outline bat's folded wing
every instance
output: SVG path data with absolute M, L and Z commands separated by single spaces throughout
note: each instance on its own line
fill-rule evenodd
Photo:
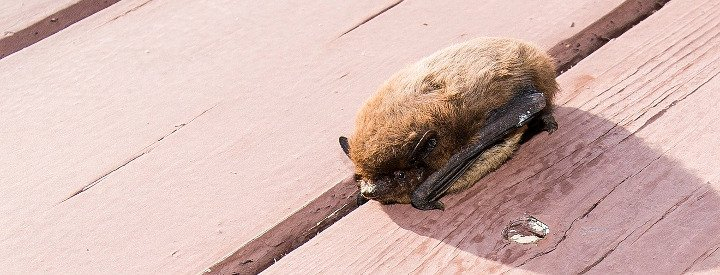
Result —
M 413 207 L 422 210 L 445 209 L 443 205 L 439 200 L 453 184 L 474 162 L 477 157 L 513 130 L 526 124 L 539 112 L 546 107 L 546 99 L 543 94 L 532 88 L 519 93 L 504 105 L 492 111 L 487 120 L 486 126 L 482 128 L 478 134 L 480 138 L 476 143 L 467 146 L 451 157 L 447 164 L 429 177 L 413 192 L 411 200 Z

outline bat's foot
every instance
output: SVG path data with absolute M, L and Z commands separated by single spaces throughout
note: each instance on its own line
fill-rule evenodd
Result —
M 558 125 L 552 113 L 548 111 L 545 111 L 540 117 L 543 124 L 543 126 L 542 130 L 548 132 L 548 134 L 552 134 L 558 127 Z
M 521 144 L 526 142 L 536 135 L 542 132 L 548 132 L 549 135 L 554 132 L 558 127 L 558 125 L 551 111 L 547 110 L 543 110 L 543 111 L 539 113 L 537 117 L 533 118 L 533 120 L 528 123 L 528 128 L 523 135 L 521 142 Z
M 425 200 L 413 199 L 411 202 L 412 206 L 417 209 L 422 210 L 436 210 L 436 209 L 440 210 L 444 210 L 445 208 L 443 203 L 439 201 L 429 201 Z
M 369 201 L 370 200 L 361 195 L 363 194 L 358 193 L 356 197 L 356 201 L 358 206 L 362 205 Z

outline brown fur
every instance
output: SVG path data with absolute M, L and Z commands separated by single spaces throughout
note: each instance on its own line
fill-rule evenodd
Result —
M 536 47 L 520 40 L 501 38 L 479 38 L 443 49 L 399 71 L 380 87 L 361 109 L 357 117 L 355 131 L 349 140 L 351 160 L 355 163 L 355 173 L 363 182 L 389 185 L 375 199 L 385 203 L 409 203 L 409 195 L 417 185 L 448 162 L 449 158 L 462 147 L 468 145 L 476 138 L 475 134 L 484 126 L 489 112 L 507 102 L 515 93 L 531 85 L 544 94 L 548 102 L 545 112 L 550 113 L 553 96 L 558 91 L 552 59 Z M 470 169 L 451 187 L 450 192 L 458 192 L 470 187 L 478 180 L 505 162 L 517 148 L 526 126 L 507 136 L 504 141 L 485 151 Z M 437 131 L 437 146 L 421 164 L 411 163 L 408 157 L 422 135 L 429 130 Z M 401 181 L 394 176 L 397 171 L 407 171 L 410 175 Z

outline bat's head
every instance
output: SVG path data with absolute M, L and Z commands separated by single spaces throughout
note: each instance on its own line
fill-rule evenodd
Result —
M 368 153 L 373 146 L 358 146 L 357 150 L 351 150 L 347 137 L 340 137 L 340 144 L 343 150 L 353 161 L 356 167 L 355 179 L 361 194 L 364 198 L 375 200 L 384 204 L 401 203 L 407 204 L 411 202 L 411 194 L 431 173 L 423 161 L 437 145 L 435 131 L 427 131 L 421 136 L 415 134 L 415 140 L 405 146 L 393 149 L 387 148 L 387 152 Z
M 411 202 L 411 197 L 412 191 L 424 181 L 427 177 L 424 168 L 414 168 L 405 170 L 397 170 L 391 173 L 382 175 L 377 175 L 370 177 L 357 176 L 361 196 L 365 198 L 378 201 L 384 204 L 403 203 L 407 204 Z

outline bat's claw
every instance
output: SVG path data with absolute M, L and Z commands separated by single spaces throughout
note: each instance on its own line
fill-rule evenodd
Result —
M 545 113 L 541 117 L 543 124 L 543 130 L 551 134 L 558 128 L 558 125 L 553 115 L 549 112 Z
M 358 193 L 356 197 L 356 201 L 358 206 L 362 205 L 369 201 L 370 200 L 361 195 L 363 194 Z
M 434 201 L 422 200 L 413 198 L 411 202 L 412 206 L 417 209 L 422 210 L 440 210 L 444 211 L 445 207 L 443 203 L 440 201 Z

